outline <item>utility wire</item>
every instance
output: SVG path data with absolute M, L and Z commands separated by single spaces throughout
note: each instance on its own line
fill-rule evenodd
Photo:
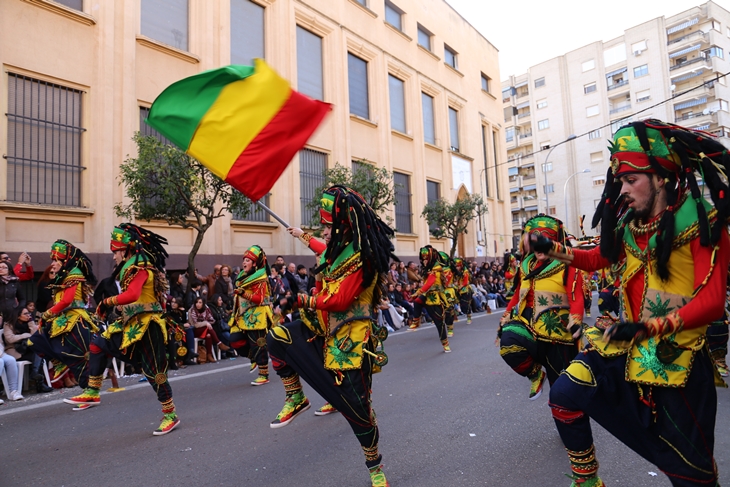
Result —
M 614 121 L 584 133 L 576 136 L 575 139 L 564 140 L 554 145 L 547 146 L 547 148 L 537 150 L 522 156 L 523 159 L 559 146 L 568 142 L 585 136 L 597 130 L 609 127 L 618 121 L 624 120 L 638 115 L 642 113 L 667 103 L 677 98 L 716 82 L 720 79 L 729 76 L 730 72 L 717 75 L 716 77 L 692 88 L 676 94 L 662 101 L 641 110 L 625 116 Z M 514 163 L 515 159 L 497 164 L 493 167 Z

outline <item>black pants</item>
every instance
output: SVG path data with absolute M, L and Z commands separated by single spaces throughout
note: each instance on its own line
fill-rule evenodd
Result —
M 545 367 L 548 380 L 551 386 L 558 378 L 561 373 L 569 364 L 578 351 L 578 344 L 555 344 L 536 340 L 530 331 L 522 322 L 514 321 L 508 323 L 503 327 L 500 342 L 500 354 L 505 362 L 516 372 L 520 375 L 527 377 L 534 373 L 540 367 Z
M 89 372 L 90 376 L 101 376 L 107 367 L 107 356 L 111 356 L 133 365 L 136 369 L 140 368 L 157 395 L 159 402 L 164 403 L 172 398 L 172 390 L 168 381 L 167 374 L 168 362 L 163 334 L 160 326 L 154 320 L 149 323 L 148 328 L 140 340 L 128 347 L 124 354 L 120 349 L 123 336 L 123 332 L 113 334 L 109 340 L 99 335 L 94 338 L 91 345 L 91 354 Z
M 89 371 L 88 362 L 88 353 L 92 335 L 90 330 L 84 322 L 79 321 L 70 332 L 51 338 L 46 334 L 34 333 L 30 338 L 32 345 L 29 349 L 44 358 L 57 360 L 67 366 L 77 380 L 80 387 L 86 388 L 88 384 Z
M 247 330 L 244 332 L 235 332 L 230 335 L 231 346 L 242 356 L 247 356 L 252 362 L 260 366 L 264 366 L 268 364 L 269 356 L 267 345 L 267 330 Z
M 465 293 L 460 293 L 460 308 L 463 314 L 472 315 L 472 292 Z
M 585 451 L 593 444 L 590 417 L 630 448 L 663 471 L 675 487 L 704 486 L 716 486 L 717 472 L 713 456 L 715 420 L 717 401 L 713 375 L 715 371 L 705 348 L 697 353 L 687 384 L 681 388 L 639 386 L 625 380 L 626 355 L 613 358 L 602 358 L 597 351 L 581 352 L 552 387 L 550 393 L 550 404 L 558 431 L 566 448 L 573 451 Z M 584 377 L 594 378 L 587 382 Z
M 610 288 L 600 292 L 598 300 L 598 308 L 600 313 L 603 314 L 611 313 L 615 316 L 619 316 L 619 305 L 620 305 L 618 296 L 614 295 L 614 288 Z
M 447 340 L 447 326 L 448 314 L 441 305 L 425 305 L 424 307 L 428 314 L 432 319 L 435 325 L 439 335 L 440 340 Z M 453 315 L 450 322 L 453 324 Z
M 725 321 L 712 322 L 707 330 L 707 337 L 709 348 L 713 358 L 720 359 L 724 358 L 727 354 L 728 336 L 728 325 Z
M 303 379 L 319 394 L 345 417 L 363 448 L 372 448 L 378 446 L 379 432 L 371 402 L 370 392 L 372 382 L 371 365 L 371 356 L 364 353 L 361 369 L 343 371 L 342 382 L 338 387 L 335 382 L 335 373 L 324 368 L 324 338 L 316 335 L 303 323 L 298 320 L 278 327 L 289 338 L 284 341 L 272 333 L 268 333 L 267 342 L 273 366 L 277 373 L 282 379 L 291 377 L 297 374 Z M 366 347 L 370 348 L 369 342 Z

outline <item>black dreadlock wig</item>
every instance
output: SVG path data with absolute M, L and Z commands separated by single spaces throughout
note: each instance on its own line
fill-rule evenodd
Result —
M 440 262 L 440 257 L 439 253 L 435 248 L 430 245 L 426 245 L 420 249 L 419 254 L 419 259 L 421 262 L 425 259 L 427 260 L 427 264 L 424 266 L 422 266 L 424 275 L 428 273 L 433 267 L 436 263 Z
M 650 167 L 641 172 L 655 173 L 664 180 L 667 197 L 667 209 L 662 215 L 656 232 L 657 273 L 664 282 L 669 279 L 668 261 L 672 250 L 675 227 L 675 214 L 686 197 L 691 197 L 695 202 L 698 215 L 700 245 L 706 246 L 715 245 L 719 240 L 730 213 L 730 199 L 727 176 L 730 172 L 730 157 L 726 148 L 711 135 L 653 119 L 627 124 L 617 131 L 617 136 L 624 128 L 632 128 L 638 138 L 642 150 L 647 155 Z M 614 172 L 621 162 L 615 157 L 608 171 L 603 194 L 592 221 L 594 229 L 601 222 L 601 254 L 613 263 L 617 263 L 621 254 L 623 237 L 626 225 L 635 217 L 633 210 L 625 208 L 621 191 L 621 184 L 614 176 Z M 711 221 L 704 206 L 704 200 L 694 172 L 700 173 L 717 212 L 715 218 Z M 657 143 L 669 148 L 672 157 L 680 163 L 674 171 L 657 160 Z M 647 135 L 648 130 L 652 130 L 652 138 Z M 616 146 L 611 146 L 612 154 Z M 656 131 L 661 140 L 657 140 Z
M 131 223 L 123 223 L 117 227 L 125 233 L 125 243 L 127 244 L 126 257 L 125 261 L 118 265 L 114 272 L 114 276 L 117 276 L 127 260 L 131 259 L 135 259 L 134 263 L 137 264 L 141 260 L 149 261 L 156 269 L 164 274 L 164 271 L 166 259 L 169 255 L 163 246 L 168 244 L 168 241 L 163 237 L 139 226 Z
M 315 272 L 320 272 L 328 265 L 334 262 L 341 253 L 352 242 L 355 252 L 360 252 L 363 265 L 363 288 L 369 287 L 376 278 L 380 279 L 388 270 L 390 260 L 401 261 L 394 254 L 394 248 L 391 239 L 394 235 L 393 229 L 383 222 L 368 204 L 364 200 L 362 196 L 353 190 L 344 186 L 336 185 L 326 190 L 324 194 L 333 197 L 334 201 L 331 208 L 332 220 L 332 230 L 331 237 L 326 250 L 326 262 L 317 268 Z

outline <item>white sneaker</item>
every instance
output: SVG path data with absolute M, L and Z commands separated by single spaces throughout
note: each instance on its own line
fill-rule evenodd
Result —
M 19 401 L 24 399 L 24 397 L 17 391 L 11 391 L 8 395 L 8 399 L 12 401 Z
M 0 400 L 0 405 L 3 405 L 4 403 L 4 402 L 1 398 Z

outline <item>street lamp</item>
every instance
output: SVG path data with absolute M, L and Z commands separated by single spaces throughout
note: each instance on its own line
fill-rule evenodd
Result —
M 567 189 L 567 185 L 570 180 L 574 177 L 580 174 L 588 173 L 592 171 L 588 168 L 581 171 L 576 172 L 567 178 L 564 184 L 564 196 L 565 218 L 565 225 L 568 226 L 568 218 L 569 218 L 567 202 L 568 200 Z
M 572 133 L 568 138 L 561 142 L 551 147 L 549 151 L 543 164 L 544 181 L 545 183 L 544 188 L 546 205 L 546 209 L 545 214 L 549 214 L 549 202 L 547 188 L 547 171 L 545 170 L 550 156 L 553 150 L 564 143 L 571 141 L 578 137 Z

